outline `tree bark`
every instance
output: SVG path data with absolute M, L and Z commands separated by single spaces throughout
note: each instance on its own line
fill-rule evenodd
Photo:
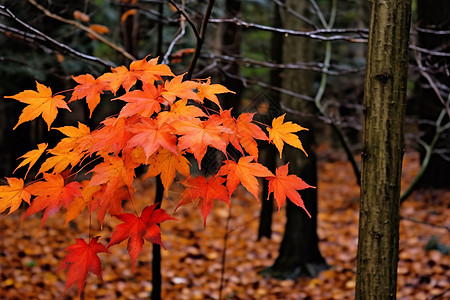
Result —
M 315 276 L 321 271 L 328 267 L 318 248 L 317 223 L 317 189 L 309 189 L 301 192 L 305 205 L 312 216 L 311 220 L 302 210 L 288 201 L 287 208 L 287 221 L 284 235 L 277 259 L 269 270 L 272 276 L 280 278 L 294 278 L 300 276 Z M 314 142 L 314 131 L 312 122 L 288 113 L 288 119 L 310 129 L 300 137 L 309 156 L 307 157 L 300 151 L 291 147 L 287 147 L 283 155 L 285 161 L 290 162 L 290 172 L 297 175 L 310 185 L 317 186 L 317 169 L 315 155 L 311 147 Z M 311 60 L 311 49 L 307 39 L 299 37 L 286 36 L 283 43 L 283 63 L 293 63 Z M 312 76 L 305 71 L 291 70 L 284 70 L 283 88 L 302 94 L 311 94 Z M 282 102 L 288 107 L 297 111 L 312 113 L 313 109 L 312 104 L 286 95 L 282 95 Z M 283 16 L 284 28 L 291 29 L 304 27 L 306 25 L 301 20 L 291 14 L 287 13 Z M 302 15 L 307 15 L 308 1 L 287 0 L 286 5 Z
M 363 116 L 363 142 L 361 196 L 356 287 L 356 299 L 395 299 L 396 295 L 397 269 L 399 246 L 399 208 L 401 167 L 404 148 L 403 134 L 406 98 L 409 35 L 411 11 L 411 0 L 372 0 L 371 5 L 371 19 L 368 45 Z
M 259 228 L 258 229 L 258 239 L 259 241 L 262 237 L 271 238 L 272 230 L 272 217 L 274 208 L 273 197 L 273 193 L 268 197 L 268 180 L 264 179 L 264 183 L 262 189 L 262 196 Z M 280 98 L 280 93 L 275 91 L 269 91 L 266 95 L 266 103 L 269 107 L 268 114 L 259 114 L 260 121 L 265 124 L 271 124 L 270 120 L 281 115 Z M 268 169 L 274 173 L 276 168 L 277 158 L 274 154 L 277 150 L 272 144 L 262 144 L 261 153 L 261 160 Z M 282 49 L 283 35 L 279 33 L 272 33 L 271 40 L 271 61 L 275 63 L 282 63 L 283 56 Z M 282 83 L 281 72 L 279 69 L 272 69 L 270 72 L 270 85 L 280 87 Z M 282 23 L 279 5 L 274 5 L 274 16 L 273 27 L 282 28 Z

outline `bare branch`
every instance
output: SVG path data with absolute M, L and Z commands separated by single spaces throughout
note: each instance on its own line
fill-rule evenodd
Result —
M 28 24 L 15 16 L 9 9 L 4 6 L 0 5 L 0 11 L 3 15 L 8 17 L 12 19 L 36 35 L 34 36 L 19 30 L 15 30 L 15 35 L 22 36 L 24 40 L 28 41 L 29 37 L 35 40 L 39 40 L 42 44 L 43 40 L 48 44 L 44 45 L 49 48 L 51 44 L 60 52 L 85 60 L 99 63 L 106 67 L 112 67 L 115 65 L 113 63 L 93 56 L 82 53 L 46 35 L 37 29 Z M 8 29 L 5 25 L 3 32 L 7 35 Z
M 259 24 L 249 23 L 236 18 L 230 19 L 210 19 L 209 22 L 212 23 L 232 23 L 245 29 L 255 29 L 273 32 L 281 33 L 287 35 L 307 37 L 323 41 L 328 41 L 343 40 L 355 43 L 367 43 L 368 29 L 359 29 L 355 28 L 341 29 L 318 29 L 310 31 L 301 31 L 278 28 Z M 355 34 L 351 36 L 338 35 L 328 36 L 324 36 L 328 34 Z
M 77 21 L 71 20 L 66 19 L 58 15 L 52 13 L 45 8 L 39 4 L 34 0 L 28 0 L 29 2 L 40 10 L 46 15 L 51 18 L 55 19 L 64 23 L 72 25 L 90 34 L 94 37 L 110 47 L 115 50 L 121 54 L 125 57 L 133 61 L 137 59 L 120 46 L 113 43 L 102 36 L 90 28 L 85 26 Z

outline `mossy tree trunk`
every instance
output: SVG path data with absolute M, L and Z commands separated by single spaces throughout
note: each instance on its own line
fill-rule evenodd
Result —
M 395 299 L 396 295 L 397 269 L 399 246 L 399 205 L 402 158 L 404 150 L 403 134 L 406 98 L 408 58 L 408 49 L 411 9 L 411 0 L 372 0 L 371 5 L 371 19 L 368 45 L 363 116 L 363 142 L 362 165 L 361 198 L 356 287 L 356 299 Z
M 322 256 L 318 247 L 317 224 L 317 189 L 308 189 L 300 193 L 312 218 L 308 217 L 304 211 L 289 201 L 287 205 L 287 221 L 284 235 L 277 259 L 269 270 L 272 276 L 280 278 L 292 278 L 300 276 L 316 276 L 318 272 L 327 268 L 326 262 Z M 313 123 L 305 118 L 292 114 L 286 114 L 288 119 L 310 129 L 306 132 L 302 132 L 300 138 L 309 156 L 307 158 L 300 150 L 287 146 L 283 157 L 285 162 L 289 162 L 290 173 L 295 174 L 311 185 L 317 186 L 317 169 L 315 155 L 311 147 L 314 142 L 314 134 Z M 283 44 L 283 63 L 293 63 L 311 61 L 311 50 L 308 39 L 299 37 L 285 36 Z M 311 95 L 312 76 L 305 71 L 293 70 L 284 70 L 282 88 L 301 94 Z M 281 99 L 284 105 L 305 115 L 313 111 L 312 103 L 308 103 L 302 100 L 283 94 Z M 305 24 L 301 20 L 289 13 L 283 15 L 284 28 L 291 29 L 305 28 Z M 302 15 L 307 15 L 309 5 L 309 1 L 287 0 L 286 5 Z

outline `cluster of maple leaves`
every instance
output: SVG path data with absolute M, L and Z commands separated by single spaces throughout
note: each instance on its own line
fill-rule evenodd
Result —
M 183 80 L 183 75 L 175 76 L 167 65 L 157 64 L 157 57 L 149 60 L 145 58 L 131 63 L 130 67 L 120 66 L 96 78 L 89 74 L 72 77 L 78 83 L 73 90 L 69 103 L 85 98 L 91 115 L 105 92 L 111 92 L 115 97 L 121 86 L 123 95 L 112 99 L 126 102 L 118 115 L 106 118 L 93 132 L 87 125 L 78 122 L 78 127 L 70 126 L 50 128 L 60 109 L 70 110 L 64 95 L 53 94 L 51 89 L 37 82 L 37 91 L 27 90 L 9 97 L 27 104 L 14 128 L 41 115 L 49 129 L 55 129 L 65 135 L 53 149 L 45 143 L 39 144 L 36 149 L 24 154 L 18 168 L 28 165 L 27 175 L 31 168 L 45 152 L 47 156 L 36 173 L 43 177 L 27 184 L 20 178 L 6 178 L 8 184 L 0 187 L 0 214 L 9 208 L 9 214 L 17 210 L 23 200 L 30 205 L 21 220 L 43 210 L 41 229 L 48 217 L 57 213 L 62 205 L 67 211 L 66 224 L 87 208 L 90 214 L 95 211 L 101 225 L 107 212 L 123 222 L 115 227 L 108 245 L 98 243 L 99 236 L 92 237 L 88 243 L 81 238 L 64 250 L 68 252 L 58 270 L 68 269 L 66 290 L 76 283 L 80 296 L 89 270 L 101 278 L 101 266 L 98 253 L 107 252 L 109 247 L 128 239 L 128 249 L 133 268 L 145 240 L 163 246 L 159 224 L 168 220 L 176 220 L 162 209 L 156 208 L 156 204 L 145 207 L 141 213 L 123 213 L 122 201 L 134 201 L 133 183 L 136 167 L 143 165 L 148 167 L 146 177 L 160 176 L 165 189 L 169 189 L 178 172 L 185 178 L 181 183 L 186 187 L 176 208 L 197 202 L 205 225 L 207 217 L 217 199 L 230 205 L 230 197 L 240 183 L 258 200 L 259 186 L 257 177 L 265 177 L 269 182 L 269 194 L 273 192 L 279 209 L 288 198 L 306 211 L 298 190 L 311 187 L 295 175 L 288 175 L 288 164 L 279 167 L 274 174 L 258 161 L 258 140 L 266 141 L 275 145 L 281 156 L 284 142 L 304 151 L 296 132 L 306 129 L 294 123 L 284 121 L 284 115 L 274 119 L 271 126 L 261 124 L 267 131 L 268 135 L 253 121 L 254 113 L 241 113 L 238 118 L 232 117 L 231 111 L 222 109 L 216 94 L 233 93 L 220 84 L 211 84 L 210 80 Z M 200 168 L 208 147 L 218 149 L 226 157 L 217 173 L 207 178 L 199 175 L 192 177 L 190 173 L 190 162 L 185 156 L 192 153 Z M 243 155 L 236 161 L 227 154 L 227 148 L 230 144 Z M 216 110 L 203 106 L 206 99 L 218 106 Z M 88 180 L 76 181 L 81 171 Z M 67 175 L 76 166 L 78 170 Z M 97 162 L 92 168 L 92 160 Z

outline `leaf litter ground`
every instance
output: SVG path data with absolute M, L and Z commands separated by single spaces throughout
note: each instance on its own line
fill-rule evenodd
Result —
M 162 223 L 163 242 L 168 251 L 162 251 L 163 299 L 218 299 L 222 266 L 222 254 L 224 247 L 224 234 L 228 231 L 226 255 L 226 264 L 222 294 L 223 299 L 354 299 L 358 221 L 359 191 L 349 163 L 335 156 L 330 162 L 333 153 L 328 146 L 322 145 L 319 150 L 319 225 L 320 249 L 331 268 L 315 278 L 282 281 L 260 277 L 259 272 L 272 264 L 276 257 L 283 233 L 285 218 L 284 208 L 279 214 L 274 213 L 273 238 L 256 241 L 258 225 L 259 206 L 251 195 L 242 189 L 238 189 L 230 211 L 225 203 L 217 201 L 204 229 L 202 218 L 195 206 L 181 207 L 174 216 L 180 220 Z M 65 254 L 64 250 L 76 237 L 88 238 L 89 219 L 86 213 L 64 227 L 64 212 L 49 218 L 40 234 L 35 238 L 41 219 L 35 215 L 19 223 L 20 214 L 0 217 L 0 299 L 61 299 L 65 288 L 66 273 L 62 272 L 55 273 Z M 400 257 L 398 272 L 398 299 L 448 299 L 450 295 L 450 258 L 448 254 L 450 243 L 449 229 L 450 225 L 449 213 L 450 191 L 436 190 L 432 191 L 417 191 L 401 206 Z M 131 261 L 124 242 L 119 246 L 109 248 L 113 255 L 101 254 L 104 283 L 95 276 L 89 274 L 85 291 L 85 299 L 148 299 L 151 291 L 151 245 L 147 242 L 137 260 L 134 275 L 131 270 Z M 137 211 L 153 201 L 154 183 L 138 181 L 136 187 Z M 404 161 L 403 186 L 409 183 L 418 170 L 418 154 L 407 153 Z M 182 190 L 173 189 L 164 200 L 163 208 L 172 214 Z M 107 216 L 104 225 L 107 230 L 99 241 L 106 245 L 113 226 L 121 222 Z M 74 298 L 78 292 L 73 286 L 65 295 L 66 300 Z M 95 235 L 99 229 L 93 217 L 91 236 Z M 230 213 L 228 229 L 226 223 Z

